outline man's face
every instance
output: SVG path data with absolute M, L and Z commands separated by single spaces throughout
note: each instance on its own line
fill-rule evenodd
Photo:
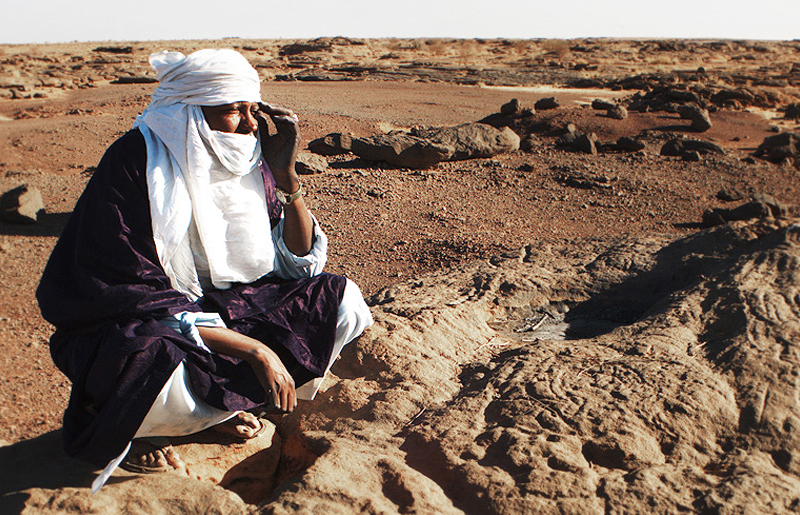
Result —
M 255 115 L 259 108 L 257 103 L 253 102 L 246 102 L 242 101 L 218 106 L 202 106 L 202 110 L 209 127 L 213 130 L 229 133 L 252 134 L 258 127 L 258 123 Z

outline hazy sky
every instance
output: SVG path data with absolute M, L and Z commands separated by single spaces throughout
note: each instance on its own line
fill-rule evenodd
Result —
M 474 37 L 496 38 L 669 37 L 791 40 L 800 38 L 800 0 L 481 0 L 301 0 L 277 2 L 268 0 L 137 0 L 125 2 L 114 0 L 0 0 L 0 43 L 32 43 L 82 41 L 175 39 L 203 39 L 227 37 L 256 38 L 308 38 L 322 36 L 379 37 Z

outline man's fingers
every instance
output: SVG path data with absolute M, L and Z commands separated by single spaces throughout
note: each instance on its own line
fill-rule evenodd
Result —
M 263 113 L 269 116 L 276 125 L 283 124 L 287 124 L 296 125 L 299 120 L 296 114 L 291 110 L 287 108 L 277 106 L 273 106 L 263 103 L 259 103 L 259 110 Z

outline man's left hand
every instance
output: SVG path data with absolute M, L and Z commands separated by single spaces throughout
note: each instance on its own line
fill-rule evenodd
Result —
M 295 169 L 295 163 L 301 140 L 297 115 L 287 108 L 272 106 L 260 102 L 257 115 L 263 155 L 271 170 L 277 186 L 287 193 L 292 193 L 298 189 L 300 184 Z M 277 132 L 270 136 L 267 121 L 268 116 L 275 126 Z

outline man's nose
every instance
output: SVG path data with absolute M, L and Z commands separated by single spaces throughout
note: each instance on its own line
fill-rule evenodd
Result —
M 244 132 L 248 134 L 252 133 L 258 129 L 258 122 L 254 114 L 249 108 L 243 111 L 242 120 L 240 125 Z

